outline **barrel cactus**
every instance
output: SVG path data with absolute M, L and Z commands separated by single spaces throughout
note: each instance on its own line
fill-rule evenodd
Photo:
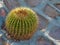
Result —
M 38 24 L 38 20 L 37 16 L 35 12 L 29 8 L 23 7 L 19 7 L 17 8 L 16 8 L 9 12 L 11 13 L 8 13 L 8 16 L 6 18 L 6 30 L 9 35 L 10 35 L 11 39 L 18 40 L 27 40 L 31 38 L 34 33 L 37 29 Z

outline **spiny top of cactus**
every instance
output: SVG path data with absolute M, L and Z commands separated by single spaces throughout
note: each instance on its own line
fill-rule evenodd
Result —
M 19 18 L 25 18 L 30 16 L 32 15 L 30 14 L 35 15 L 35 12 L 28 8 L 22 7 L 14 9 L 10 12 L 10 16 L 12 14 Z

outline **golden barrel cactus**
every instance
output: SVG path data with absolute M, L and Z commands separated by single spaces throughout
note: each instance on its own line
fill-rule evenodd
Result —
M 23 7 L 19 7 L 17 8 L 16 8 L 11 11 L 10 12 L 6 18 L 6 30 L 8 34 L 9 34 L 12 39 L 19 40 L 25 40 L 30 39 L 36 30 L 37 30 L 38 20 L 37 16 L 35 12 L 29 8 Z

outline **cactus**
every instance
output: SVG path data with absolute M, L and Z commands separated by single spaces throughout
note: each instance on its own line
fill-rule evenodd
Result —
M 35 12 L 29 8 L 23 7 L 20 7 L 16 8 L 11 11 L 10 12 L 6 18 L 6 23 L 5 21 L 6 25 L 6 30 L 8 34 L 9 34 L 12 39 L 17 40 L 26 40 L 30 39 L 36 30 L 38 25 L 38 20 L 37 16 Z

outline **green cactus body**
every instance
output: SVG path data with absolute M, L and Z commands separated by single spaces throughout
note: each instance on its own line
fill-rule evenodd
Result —
M 33 35 L 37 28 L 38 23 L 38 19 L 37 16 L 34 11 L 28 8 L 24 7 L 21 7 L 14 9 L 10 12 L 6 18 L 6 28 L 7 32 L 11 37 L 12 39 L 19 40 L 25 40 L 30 39 L 32 35 Z

